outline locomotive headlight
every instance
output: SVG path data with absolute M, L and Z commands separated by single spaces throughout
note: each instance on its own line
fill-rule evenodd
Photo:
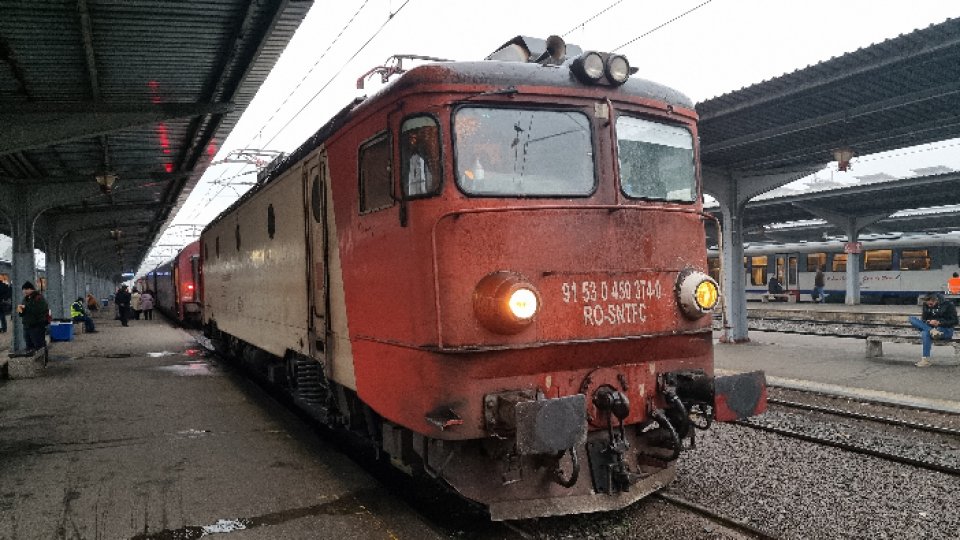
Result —
M 576 58 L 572 64 L 571 68 L 578 77 L 588 83 L 595 83 L 604 75 L 604 63 L 600 54 L 595 52 L 587 52 Z
M 716 282 L 709 276 L 701 272 L 693 270 L 686 270 L 679 275 L 676 287 L 676 292 L 678 303 L 685 316 L 692 319 L 700 318 L 711 311 L 717 304 L 719 300 L 719 288 Z
M 507 271 L 499 271 L 486 275 L 477 285 L 473 294 L 473 306 L 476 317 L 483 326 L 494 332 L 502 334 L 514 334 L 520 332 L 532 323 L 539 311 L 540 305 L 540 297 L 535 287 L 519 274 Z
M 626 58 L 621 55 L 612 55 L 607 58 L 606 65 L 606 73 L 608 78 L 612 82 L 617 85 L 623 84 L 628 79 L 630 72 L 630 67 Z
M 536 294 L 531 289 L 525 288 L 519 288 L 512 293 L 509 299 L 508 304 L 511 312 L 516 318 L 525 320 L 530 319 L 536 314 L 538 307 L 538 302 Z

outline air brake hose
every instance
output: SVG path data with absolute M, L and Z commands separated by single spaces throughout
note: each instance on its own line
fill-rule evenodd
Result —
M 681 423 L 679 426 L 678 433 L 686 434 L 689 428 L 690 421 L 688 412 L 685 406 L 676 393 L 672 391 L 668 391 L 666 394 L 667 400 L 677 408 L 680 413 Z
M 650 415 L 659 422 L 662 427 L 664 427 L 670 432 L 673 443 L 673 453 L 665 461 L 672 461 L 678 458 L 682 449 L 682 444 L 679 436 L 676 430 L 667 417 L 663 410 L 659 409 L 655 409 Z
M 562 470 L 560 466 L 560 459 L 565 452 L 561 452 L 557 459 L 557 465 L 554 471 L 554 481 L 561 486 L 565 488 L 571 488 L 577 483 L 580 467 L 578 455 L 575 448 L 571 448 L 566 451 L 571 454 L 572 470 L 569 479 L 564 479 Z

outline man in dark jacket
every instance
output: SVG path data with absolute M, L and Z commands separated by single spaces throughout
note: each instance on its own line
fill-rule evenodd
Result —
M 34 285 L 30 281 L 23 283 L 22 290 L 24 298 L 23 303 L 17 306 L 17 311 L 23 322 L 26 346 L 29 351 L 46 348 L 46 328 L 49 323 L 49 307 L 43 295 L 35 289 Z
M 6 318 L 7 314 L 11 312 L 12 304 L 12 288 L 5 281 L 0 281 L 0 333 L 3 333 L 7 332 L 7 323 Z
M 909 318 L 909 323 L 920 331 L 922 342 L 922 358 L 915 365 L 919 367 L 927 367 L 931 365 L 929 358 L 933 339 L 951 340 L 953 336 L 954 328 L 958 323 L 956 307 L 952 302 L 945 301 L 939 293 L 924 294 L 922 314 L 920 318 L 914 317 Z
M 119 317 L 123 327 L 128 326 L 128 322 L 131 298 L 131 296 L 126 285 L 122 285 L 115 296 L 115 300 L 117 307 Z

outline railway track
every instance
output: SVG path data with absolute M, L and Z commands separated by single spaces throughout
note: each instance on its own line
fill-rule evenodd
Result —
M 651 498 L 660 500 L 698 515 L 726 528 L 755 539 L 760 540 L 777 540 L 778 538 L 741 520 L 729 517 L 718 512 L 712 509 L 662 491 L 651 495 Z
M 823 413 L 848 418 L 864 420 L 933 433 L 960 436 L 960 429 L 934 425 L 925 423 L 908 421 L 884 416 L 863 413 L 790 401 L 773 398 L 768 398 L 768 404 L 789 408 Z
M 767 402 L 774 407 L 771 411 L 801 411 L 814 414 L 801 417 L 812 422 L 810 431 L 822 430 L 823 425 L 835 426 L 837 430 L 826 434 L 815 434 L 776 425 L 778 421 L 789 424 L 795 418 L 765 417 L 735 422 L 737 425 L 842 450 L 954 476 L 960 476 L 960 466 L 948 463 L 939 463 L 861 444 L 851 439 L 850 432 L 859 435 L 867 434 L 862 438 L 876 446 L 878 440 L 891 433 L 883 433 L 870 441 L 871 433 L 863 428 L 854 429 L 842 424 L 838 426 L 830 422 L 816 421 L 815 416 L 820 415 L 850 419 L 872 426 L 890 426 L 908 433 L 901 440 L 915 440 L 917 432 L 949 437 L 954 446 L 960 441 L 960 429 L 923 421 L 898 418 L 882 413 L 853 411 L 839 407 L 807 403 L 801 401 L 771 397 Z M 856 399 L 857 406 L 877 409 L 906 411 L 923 416 L 933 414 L 955 421 L 960 415 L 929 408 L 874 400 Z M 790 389 L 786 392 L 800 396 L 807 395 L 820 400 L 851 401 L 847 397 Z M 888 444 L 896 440 L 894 436 L 884 441 Z M 786 390 L 773 386 L 773 390 Z

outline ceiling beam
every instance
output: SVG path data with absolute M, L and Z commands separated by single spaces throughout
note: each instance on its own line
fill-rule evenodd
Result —
M 223 114 L 232 110 L 234 106 L 230 103 L 165 103 L 153 104 L 133 103 L 58 102 L 54 103 L 0 104 L 0 155 L 94 137 L 122 130 L 160 122 L 213 114 Z

